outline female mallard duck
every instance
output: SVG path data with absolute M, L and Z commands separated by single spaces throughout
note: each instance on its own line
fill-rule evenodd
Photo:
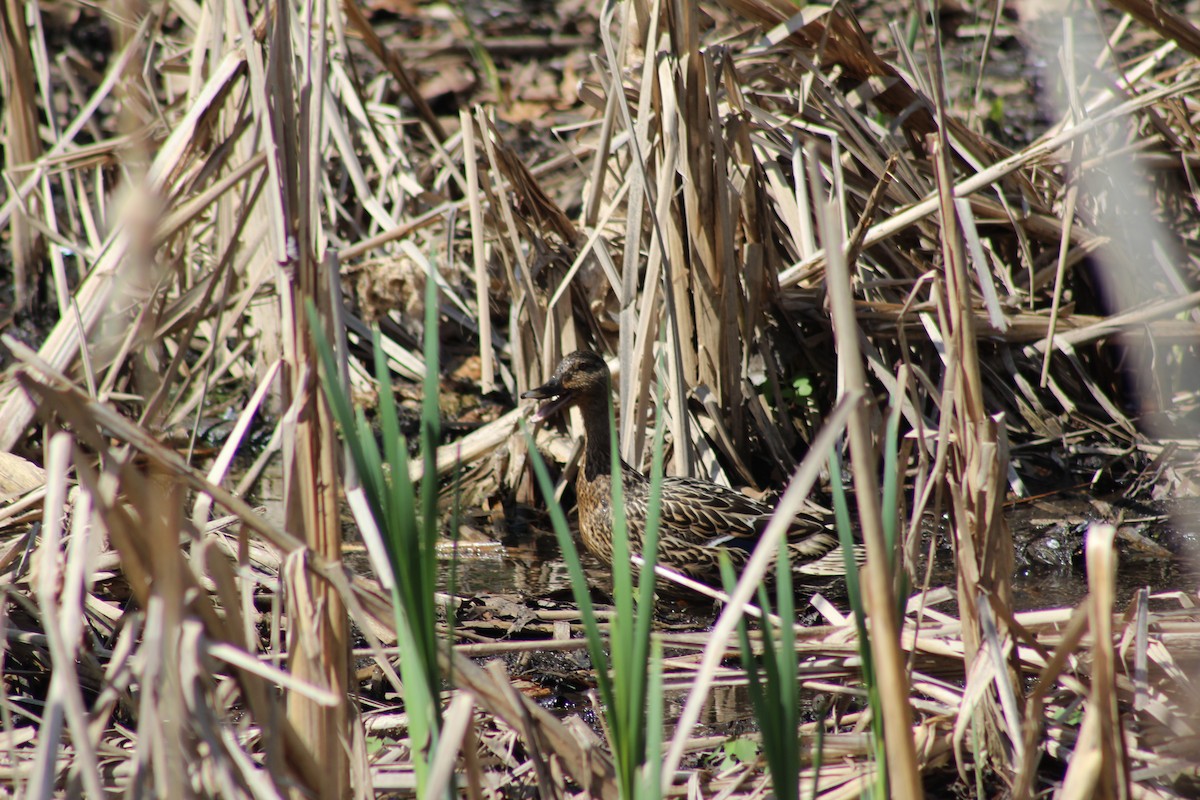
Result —
M 665 477 L 662 483 L 658 563 L 699 581 L 720 585 L 718 554 L 728 552 L 735 569 L 744 566 L 774 510 L 729 488 L 693 478 Z M 610 397 L 610 372 L 604 360 L 592 352 L 577 351 L 562 359 L 550 380 L 521 397 L 545 400 L 533 418 L 539 422 L 574 404 L 580 409 L 584 425 L 585 455 L 577 477 L 577 489 L 580 533 L 586 549 L 607 563 L 612 563 L 612 503 L 611 432 L 608 405 Z M 839 572 L 839 560 L 822 558 L 838 545 L 837 538 L 817 523 L 798 519 L 789 531 L 789 551 L 795 572 L 827 575 Z M 650 498 L 650 479 L 622 460 L 620 464 L 624 507 L 632 550 L 640 553 Z

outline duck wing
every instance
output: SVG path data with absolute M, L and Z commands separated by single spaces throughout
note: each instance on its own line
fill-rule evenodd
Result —
M 721 582 L 719 565 L 721 554 L 726 553 L 735 572 L 741 574 L 751 556 L 751 551 L 745 548 L 698 544 L 672 536 L 666 536 L 659 543 L 658 563 L 699 582 L 719 586 Z M 808 586 L 812 579 L 841 577 L 845 575 L 845 563 L 835 535 L 827 532 L 812 533 L 802 542 L 788 544 L 792 575 L 801 582 L 798 586 Z M 771 583 L 775 577 L 770 571 L 765 579 Z M 862 561 L 857 551 L 855 561 Z
M 662 538 L 674 538 L 680 542 L 704 546 L 721 546 L 752 550 L 765 523 L 772 513 L 771 508 L 755 501 L 734 490 L 704 481 L 685 477 L 668 477 L 663 480 L 661 512 Z M 648 504 L 649 498 L 648 491 L 644 500 Z
M 693 546 L 708 548 L 721 548 L 751 552 L 774 513 L 773 507 L 756 501 L 737 491 L 701 480 L 684 477 L 668 477 L 663 479 L 661 509 L 661 540 L 671 539 L 675 547 Z M 796 517 L 788 532 L 790 552 L 793 561 L 806 561 L 821 557 L 837 546 L 837 540 L 821 519 L 807 515 Z M 630 509 L 628 518 L 644 521 L 648 512 L 649 488 L 647 483 L 645 491 L 632 494 L 627 499 Z

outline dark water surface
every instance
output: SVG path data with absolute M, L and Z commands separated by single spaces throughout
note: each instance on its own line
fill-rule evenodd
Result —
M 1014 543 L 1013 599 L 1015 612 L 1077 605 L 1087 594 L 1088 586 L 1083 544 L 1088 524 L 1102 521 L 1094 504 L 1084 496 L 1057 496 L 1051 499 L 1014 505 L 1006 515 Z M 1117 510 L 1107 521 L 1117 521 L 1127 537 L 1118 536 L 1117 604 L 1122 609 L 1139 590 L 1147 586 L 1152 593 L 1170 591 L 1196 592 L 1200 587 L 1200 573 L 1195 556 L 1200 538 L 1200 500 L 1189 499 L 1172 502 L 1170 512 Z M 567 592 L 570 585 L 553 534 L 530 525 L 522 537 L 513 537 L 485 550 L 468 544 L 460 545 L 457 561 L 448 557 L 442 560 L 443 589 L 448 585 L 452 565 L 456 564 L 456 594 L 465 595 L 485 593 L 517 594 L 534 597 Z M 956 573 L 950 533 L 932 524 L 922 545 L 917 580 L 924 578 L 925 560 L 932 539 L 934 564 L 929 585 L 955 588 Z M 585 553 L 583 563 L 593 585 L 605 590 L 609 586 L 610 570 Z M 1145 549 L 1143 538 L 1163 549 Z

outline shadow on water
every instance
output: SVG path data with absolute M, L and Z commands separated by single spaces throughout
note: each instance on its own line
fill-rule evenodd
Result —
M 1014 544 L 1013 598 L 1015 612 L 1076 606 L 1088 593 L 1083 541 L 1090 523 L 1113 520 L 1118 526 L 1117 609 L 1122 611 L 1138 591 L 1148 586 L 1151 592 L 1197 591 L 1200 579 L 1200 498 L 1179 498 L 1152 506 L 1118 507 L 1082 493 L 1063 493 L 1013 504 L 1006 513 Z M 496 594 L 517 595 L 527 599 L 551 597 L 566 601 L 571 597 L 568 575 L 547 520 L 531 509 L 520 509 L 509 524 L 483 515 L 463 519 L 457 542 L 443 541 L 439 589 L 449 589 L 452 569 L 455 576 L 454 593 L 460 596 Z M 929 586 L 955 588 L 956 577 L 950 533 L 932 522 L 921 545 L 916 581 L 921 582 L 932 540 L 934 565 Z M 268 469 L 255 499 L 272 522 L 281 523 L 281 480 L 276 469 Z M 363 576 L 374 574 L 353 522 L 346 517 L 345 561 L 351 570 Z M 584 565 L 592 586 L 609 589 L 610 569 L 584 552 Z M 697 629 L 711 622 L 711 604 L 695 620 Z
M 1148 586 L 1152 592 L 1195 591 L 1200 582 L 1200 569 L 1193 555 L 1200 551 L 1200 499 L 1176 500 L 1167 508 L 1120 510 L 1101 517 L 1094 501 L 1083 496 L 1063 495 L 1013 506 L 1007 518 L 1014 542 L 1013 590 L 1015 611 L 1074 606 L 1084 599 L 1088 590 L 1083 541 L 1089 524 L 1106 519 L 1119 519 L 1117 546 L 1120 554 L 1117 581 L 1117 608 L 1123 608 L 1138 590 Z M 459 543 L 457 562 L 451 558 L 452 548 L 448 546 L 442 562 L 443 588 L 447 587 L 452 564 L 457 563 L 456 594 L 467 595 L 486 593 L 515 593 L 530 597 L 553 595 L 569 598 L 569 582 L 552 533 L 529 524 L 521 537 L 509 536 L 497 542 L 478 530 L 471 532 L 472 541 Z M 931 525 L 934 564 L 930 585 L 954 588 L 956 576 L 950 534 L 943 528 Z M 584 565 L 592 585 L 607 590 L 610 570 L 585 552 Z M 930 541 L 923 542 L 917 580 L 922 579 Z
M 1116 580 L 1116 608 L 1123 611 L 1140 589 L 1149 588 L 1150 592 L 1196 591 L 1200 577 L 1196 557 L 1200 526 L 1200 502 L 1192 498 L 1177 500 L 1165 506 L 1117 508 L 1084 495 L 1064 495 L 1016 506 L 1008 516 L 1015 547 L 1013 585 L 1014 611 L 1076 606 L 1087 596 L 1088 586 L 1084 543 L 1089 525 L 1098 521 L 1112 521 L 1117 527 L 1118 570 Z
M 1200 502 L 1174 502 L 1170 516 L 1159 509 L 1118 510 L 1098 508 L 1095 501 L 1084 496 L 1058 496 L 1012 507 L 1008 519 L 1014 542 L 1013 600 L 1016 612 L 1077 606 L 1086 596 L 1088 589 L 1083 542 L 1089 524 L 1102 519 L 1119 520 L 1118 610 L 1123 610 L 1138 591 L 1147 586 L 1151 592 L 1195 591 L 1199 578 L 1195 561 L 1184 554 L 1193 552 L 1200 525 Z M 512 594 L 527 602 L 546 597 L 571 608 L 568 579 L 552 534 L 531 523 L 524 534 L 487 553 L 475 553 L 470 545 L 460 545 L 455 593 L 460 596 Z M 528 654 L 510 665 L 510 673 L 550 689 L 540 702 L 561 713 L 578 713 L 596 725 L 586 672 L 589 662 L 583 650 L 568 654 Z M 730 736 L 754 729 L 753 710 L 744 685 L 716 686 L 704 711 L 696 736 Z M 719 610 L 710 602 L 690 603 L 660 599 L 658 629 L 704 631 L 711 627 Z M 949 532 L 930 525 L 934 562 L 930 586 L 955 588 L 955 573 Z M 610 569 L 585 555 L 585 568 L 596 597 L 610 589 Z M 681 711 L 687 691 L 668 688 L 665 694 L 668 733 Z M 827 598 L 845 612 L 846 600 L 835 593 Z M 452 560 L 444 559 L 442 580 L 448 580 Z M 944 613 L 957 614 L 953 601 L 939 606 Z M 811 691 L 802 693 L 806 704 L 816 703 Z M 812 719 L 811 705 L 804 709 L 805 716 Z

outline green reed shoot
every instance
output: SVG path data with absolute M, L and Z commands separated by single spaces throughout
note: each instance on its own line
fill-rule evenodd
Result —
M 774 796 L 779 800 L 799 800 L 799 779 L 801 767 L 799 747 L 799 721 L 798 658 L 796 653 L 794 624 L 795 612 L 791 567 L 786 538 L 781 538 L 776 566 L 780 629 L 771 622 L 771 603 L 765 584 L 758 586 L 758 601 L 761 611 L 762 675 L 752 648 L 747 620 L 743 615 L 737 624 L 743 665 L 747 674 L 749 695 L 762 736 L 762 748 L 770 771 Z M 723 553 L 719 556 L 722 580 L 727 593 L 733 594 L 737 580 L 728 556 Z
M 436 624 L 439 607 L 436 599 L 438 518 L 437 509 L 436 450 L 440 435 L 438 396 L 439 359 L 437 282 L 428 280 L 426 294 L 423 399 L 420 422 L 420 444 L 425 476 L 419 496 L 410 478 L 407 446 L 399 428 L 389 369 L 378 331 L 374 331 L 374 369 L 379 392 L 378 412 L 383 448 L 382 453 L 373 431 L 361 409 L 353 409 L 350 398 L 337 378 L 339 373 L 330 344 L 318 335 L 316 343 L 323 368 L 322 384 L 365 493 L 370 511 L 383 537 L 393 575 L 392 588 L 401 672 L 418 796 L 422 796 L 441 729 L 440 691 L 443 681 L 438 659 L 439 638 Z M 314 307 L 308 307 L 311 330 L 321 330 Z
M 842 478 L 841 459 L 836 450 L 830 457 L 830 479 L 837 529 L 845 563 L 847 594 L 858 633 L 857 644 L 862 667 L 862 680 L 867 692 L 868 704 L 871 711 L 870 720 L 875 759 L 879 766 L 881 778 L 873 786 L 872 795 L 879 800 L 885 800 L 887 796 L 886 759 L 881 702 L 874 670 L 874 664 L 867 629 L 865 608 L 854 555 L 853 528 Z
M 632 566 L 628 527 L 624 509 L 621 464 L 610 399 L 609 410 L 612 456 L 613 559 L 612 563 L 614 614 L 610 624 L 609 655 L 605 654 L 604 643 L 592 605 L 587 580 L 562 507 L 555 498 L 553 482 L 529 431 L 525 430 L 529 452 L 569 574 L 572 591 L 583 620 L 588 649 L 595 670 L 621 798 L 659 797 L 662 741 L 661 645 L 651 645 L 655 578 L 654 573 L 658 547 L 664 450 L 663 404 L 660 391 L 657 408 L 658 425 L 654 443 L 650 501 L 642 547 L 640 572 Z
M 902 469 L 899 464 L 899 433 L 901 414 L 901 398 L 897 397 L 892 404 L 889 415 L 884 446 L 884 463 L 882 491 L 883 509 L 891 510 L 900 509 L 899 496 L 903 486 Z M 892 555 L 891 572 L 895 579 L 895 596 L 897 604 L 897 620 L 904 619 L 911 587 L 908 574 L 899 555 L 902 551 L 903 543 L 900 538 L 900 523 L 897 511 L 887 511 L 881 518 L 888 553 Z
M 865 609 L 854 556 L 853 530 L 843 483 L 840 456 L 834 451 L 829 462 L 836 523 L 845 563 L 847 593 L 858 632 L 858 646 L 862 667 L 862 678 L 867 694 L 876 761 L 881 771 L 881 779 L 874 784 L 872 795 L 882 800 L 888 796 L 887 764 L 883 738 L 882 705 L 876 680 L 867 629 Z M 901 573 L 896 580 L 898 611 L 898 619 L 903 619 L 909 587 L 906 574 L 902 572 L 898 558 L 898 517 L 887 509 L 897 509 L 901 480 L 898 463 L 899 445 L 899 402 L 893 404 L 888 423 L 884 448 L 884 463 L 882 491 L 884 514 L 882 520 L 887 550 L 891 555 L 890 572 L 894 575 Z

